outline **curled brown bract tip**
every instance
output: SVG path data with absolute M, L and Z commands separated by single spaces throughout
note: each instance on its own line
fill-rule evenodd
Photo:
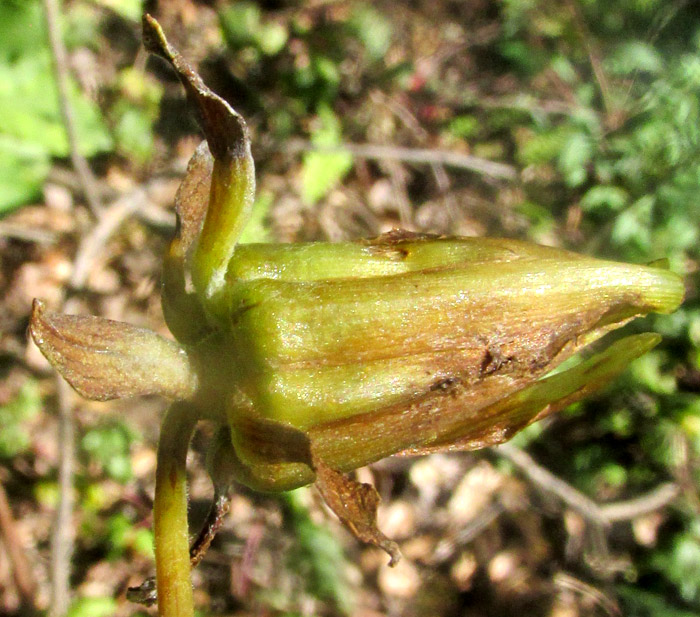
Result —
M 357 538 L 363 542 L 372 544 L 384 550 L 390 557 L 389 565 L 393 567 L 401 560 L 401 554 L 398 544 L 388 538 L 378 529 L 376 519 L 380 498 L 375 488 L 368 484 L 359 482 L 331 468 L 312 452 L 313 463 L 316 474 L 316 486 L 325 502 L 344 524 Z
M 160 25 L 151 15 L 145 14 L 142 21 L 143 33 L 143 43 L 146 50 L 163 58 L 170 63 L 180 79 L 186 91 L 189 102 L 196 111 L 200 125 L 204 133 L 214 158 L 222 160 L 241 159 L 247 156 L 250 141 L 247 126 L 243 118 L 225 101 L 206 86 L 200 76 L 176 49 L 168 43 Z

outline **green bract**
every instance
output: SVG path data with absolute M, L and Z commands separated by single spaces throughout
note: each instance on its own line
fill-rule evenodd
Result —
M 159 448 L 155 511 L 158 602 L 162 616 L 193 615 L 184 467 L 189 438 L 198 419 L 212 420 L 222 427 L 212 446 L 209 468 L 220 493 L 234 480 L 263 491 L 282 491 L 316 482 L 327 503 L 357 536 L 398 556 L 396 546 L 376 529 L 374 518 L 378 498 L 374 490 L 341 474 L 393 454 L 479 448 L 503 442 L 530 423 L 601 387 L 659 341 L 650 333 L 625 338 L 570 369 L 549 375 L 555 367 L 585 346 L 639 314 L 673 311 L 684 298 L 681 278 L 662 268 L 615 263 L 513 240 L 439 237 L 395 231 L 371 240 L 336 244 L 237 244 L 254 200 L 254 171 L 246 123 L 228 104 L 210 91 L 176 51 L 168 45 L 157 23 L 147 16 L 144 23 L 145 46 L 169 60 L 181 78 L 207 139 L 194 154 L 176 200 L 180 227 L 164 261 L 163 309 L 176 344 L 149 331 L 98 318 L 51 314 L 37 301 L 29 330 L 44 354 L 82 395 L 102 399 L 156 392 L 176 400 L 164 419 Z M 192 561 L 199 560 L 206 538 L 193 548 Z M 148 600 L 146 588 L 133 595 Z

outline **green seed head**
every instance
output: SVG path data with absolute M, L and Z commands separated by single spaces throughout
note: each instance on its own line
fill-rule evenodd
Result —
M 680 277 L 662 267 L 621 264 L 512 240 L 475 238 L 447 238 L 400 232 L 351 243 L 237 244 L 254 202 L 255 173 L 245 120 L 209 89 L 178 53 L 169 46 L 155 20 L 145 18 L 145 46 L 170 61 L 182 81 L 208 141 L 195 152 L 175 202 L 180 226 L 164 260 L 163 309 L 177 344 L 146 330 L 93 317 L 67 317 L 47 312 L 37 303 L 29 330 L 44 354 L 82 395 L 100 399 L 157 392 L 179 401 L 166 421 L 168 443 L 176 443 L 178 426 L 192 427 L 197 418 L 211 418 L 223 426 L 211 464 L 214 478 L 233 478 L 259 490 L 285 490 L 316 481 L 329 504 L 359 537 L 394 552 L 393 546 L 372 526 L 376 495 L 339 474 L 396 453 L 478 448 L 503 442 L 530 423 L 603 386 L 659 341 L 654 334 L 627 337 L 565 371 L 551 372 L 585 346 L 633 318 L 652 312 L 670 313 L 682 302 L 684 290 Z M 164 530 L 169 517 L 186 530 L 186 516 L 162 485 L 162 514 L 155 518 Z M 184 455 L 179 449 L 180 463 L 165 460 L 183 478 Z M 168 584 L 167 566 L 161 561 L 158 584 Z M 160 555 L 170 554 L 164 542 Z

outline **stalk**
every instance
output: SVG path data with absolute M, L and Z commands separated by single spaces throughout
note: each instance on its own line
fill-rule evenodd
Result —
M 163 617 L 194 617 L 194 605 L 190 574 L 190 563 L 187 512 L 186 458 L 190 440 L 197 421 L 190 404 L 177 402 L 170 407 L 163 421 L 159 440 L 154 511 L 156 571 L 159 615 Z

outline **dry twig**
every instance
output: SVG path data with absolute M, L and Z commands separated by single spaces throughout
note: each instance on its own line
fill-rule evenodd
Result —
M 73 501 L 72 496 L 75 431 L 72 415 L 71 392 L 66 382 L 57 374 L 56 378 L 59 418 L 59 441 L 60 445 L 59 478 L 60 498 L 52 535 L 51 576 L 52 593 L 51 614 L 57 617 L 66 614 L 69 602 L 70 561 L 73 550 L 73 534 L 72 529 Z M 73 263 L 72 273 L 69 283 L 72 292 L 81 290 L 85 285 L 95 262 L 103 246 L 120 227 L 123 222 L 147 201 L 146 190 L 141 188 L 137 189 L 119 198 L 105 210 L 89 232 L 84 235 L 79 245 Z M 68 313 L 74 313 L 78 308 L 76 298 L 68 297 L 64 303 L 63 310 Z
M 566 3 L 572 15 L 575 26 L 579 32 L 583 44 L 587 51 L 590 63 L 600 91 L 606 113 L 610 116 L 615 110 L 611 93 L 610 83 L 603 67 L 602 55 L 587 25 L 583 14 L 580 7 L 576 1 L 572 0 L 566 0 Z
M 622 613 L 616 601 L 598 589 L 564 572 L 559 572 L 554 577 L 554 585 L 559 588 L 569 590 L 592 599 L 595 604 L 603 609 L 607 615 L 614 617 L 621 617 Z
M 53 58 L 54 69 L 60 108 L 69 144 L 70 155 L 72 164 L 79 178 L 83 194 L 90 209 L 95 216 L 99 217 L 102 209 L 95 179 L 85 158 L 81 153 L 74 117 L 73 109 L 69 99 L 68 85 L 69 71 L 66 50 L 61 37 L 59 0 L 44 0 L 49 42 Z
M 354 144 L 348 143 L 335 146 L 319 146 L 303 140 L 291 140 L 277 147 L 279 151 L 289 153 L 308 151 L 329 152 L 346 152 L 360 158 L 394 160 L 424 164 L 435 164 L 467 170 L 497 179 L 514 181 L 518 178 L 518 171 L 513 166 L 466 154 L 447 150 L 399 147 L 373 144 Z
M 526 452 L 507 442 L 494 449 L 496 453 L 510 461 L 533 483 L 546 492 L 554 495 L 590 522 L 603 527 L 609 526 L 614 522 L 634 519 L 669 505 L 680 493 L 680 488 L 675 484 L 666 482 L 645 495 L 629 500 L 600 505 L 540 465 Z
M 69 390 L 64 381 L 57 375 L 56 381 L 57 387 L 59 419 L 58 433 L 59 443 L 59 477 L 60 497 L 52 534 L 51 557 L 51 614 L 55 616 L 65 615 L 68 609 L 70 598 L 70 563 L 73 550 L 73 540 L 71 527 L 73 504 L 72 492 L 74 459 L 74 428 Z M 72 164 L 78 176 L 83 193 L 91 211 L 97 218 L 101 213 L 101 206 L 92 174 L 86 160 L 80 152 L 72 107 L 68 97 L 68 65 L 66 51 L 61 37 L 59 0 L 44 0 L 44 6 L 50 47 L 52 52 L 59 103 L 68 140 Z
M 6 549 L 11 564 L 12 574 L 20 600 L 25 611 L 33 613 L 36 609 L 35 598 L 37 586 L 30 567 L 26 559 L 17 534 L 14 520 L 3 485 L 0 483 L 0 536 Z
M 0 221 L 0 238 L 14 239 L 44 245 L 49 245 L 56 242 L 58 235 L 56 232 L 12 223 L 7 221 Z
M 70 600 L 70 565 L 74 547 L 74 541 L 72 528 L 73 500 L 74 438 L 75 429 L 72 414 L 71 393 L 67 384 L 57 372 L 55 381 L 57 393 L 59 418 L 58 420 L 59 466 L 58 475 L 60 496 L 52 533 L 50 570 L 51 586 L 51 601 L 50 616 L 59 617 L 67 613 Z
M 95 261 L 106 242 L 135 210 L 146 203 L 146 191 L 140 187 L 135 190 L 119 198 L 104 211 L 104 213 L 88 233 L 83 236 L 80 243 L 74 259 L 72 274 L 70 280 L 70 285 L 73 290 L 80 290 L 85 284 Z
M 673 483 L 669 482 L 660 485 L 648 493 L 626 501 L 622 501 L 601 505 L 600 510 L 608 521 L 612 522 L 630 520 L 650 513 L 665 507 L 675 500 L 681 493 L 680 487 Z
M 77 253 L 70 282 L 73 290 L 81 288 L 85 284 L 93 263 L 101 247 L 107 239 L 142 200 L 130 199 L 118 201 L 108 212 L 104 212 L 95 180 L 85 158 L 81 153 L 72 107 L 69 100 L 68 85 L 69 72 L 66 51 L 61 37 L 59 0 L 44 0 L 49 40 L 54 62 L 55 75 L 61 112 L 68 140 L 72 164 L 78 177 L 80 188 L 92 213 L 99 220 L 90 234 L 84 237 Z M 72 414 L 71 393 L 64 380 L 57 375 L 56 384 L 58 401 L 59 460 L 59 477 L 60 497 L 52 534 L 51 569 L 51 614 L 55 616 L 66 615 L 70 599 L 70 565 L 74 542 L 72 528 L 73 506 L 73 479 L 75 430 Z M 68 298 L 63 309 L 71 313 L 75 308 L 73 299 Z

